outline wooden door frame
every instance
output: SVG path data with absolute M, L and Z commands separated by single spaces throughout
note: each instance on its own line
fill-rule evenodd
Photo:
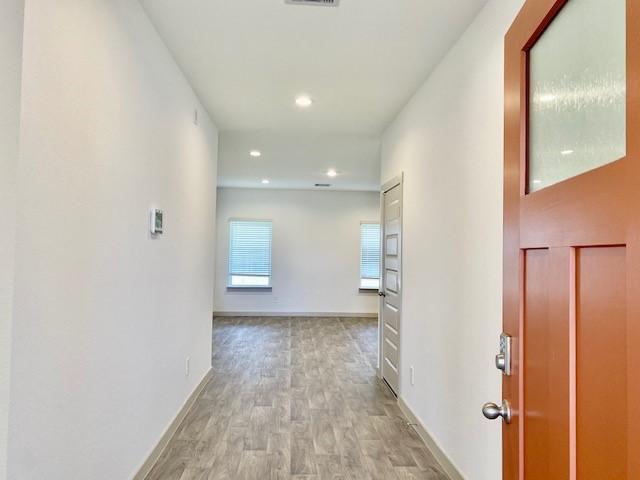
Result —
M 403 232 L 404 172 L 402 172 L 382 184 L 380 188 L 380 263 L 380 282 L 379 293 L 384 291 L 384 260 L 385 212 L 385 196 L 386 192 L 399 185 L 401 189 L 401 195 L 402 201 L 401 205 L 400 226 L 401 235 L 400 242 L 400 272 L 399 281 L 402 289 L 403 285 L 403 247 L 404 237 Z M 382 367 L 383 353 L 383 329 L 382 322 L 384 297 L 380 297 L 378 308 L 378 364 L 377 373 L 379 379 L 383 379 Z M 400 320 L 400 327 L 402 323 L 402 317 L 403 311 L 401 297 Z M 401 357 L 399 354 L 398 361 L 398 371 L 400 372 Z M 401 338 L 399 335 L 399 351 L 401 347 Z M 400 397 L 400 391 L 395 393 Z M 399 379 L 401 382 L 401 376 L 399 373 Z
M 505 37 L 504 104 L 504 225 L 503 238 L 503 330 L 513 337 L 512 375 L 503 377 L 503 398 L 509 401 L 514 416 L 510 425 L 503 425 L 503 479 L 508 480 L 523 480 L 524 474 L 524 424 L 521 420 L 521 400 L 524 396 L 524 380 L 520 371 L 524 361 L 523 343 L 524 319 L 523 299 L 524 295 L 524 248 L 535 248 L 536 235 L 521 238 L 521 223 L 522 203 L 527 202 L 540 212 L 551 205 L 561 205 L 565 197 L 553 185 L 530 195 L 526 194 L 527 179 L 528 93 L 528 52 L 569 0 L 527 0 Z M 640 0 L 626 0 L 627 62 L 626 66 L 627 84 L 627 156 L 620 160 L 561 182 L 576 191 L 590 186 L 594 194 L 585 204 L 585 211 L 612 198 L 598 192 L 594 179 L 605 171 L 610 179 L 626 183 L 625 176 L 637 169 L 636 163 L 640 154 L 640 137 L 637 133 L 640 122 L 640 47 Z M 640 420 L 638 414 L 629 418 L 631 434 L 628 441 L 638 443 Z M 579 219 L 568 223 L 564 238 L 555 240 L 571 243 L 572 231 L 582 228 Z M 637 240 L 620 229 L 614 235 L 637 245 Z M 640 367 L 638 355 L 630 356 L 628 369 Z M 640 471 L 640 460 L 631 459 L 630 471 Z M 630 279 L 637 284 L 640 274 L 634 265 Z M 632 394 L 634 400 L 640 397 L 640 387 L 635 387 Z M 638 302 L 629 307 L 638 314 Z M 634 335 L 638 334 L 640 327 L 633 326 Z M 606 210 L 601 208 L 598 214 L 602 216 Z M 617 229 L 616 224 L 612 220 L 612 228 Z M 617 204 L 621 209 L 630 207 Z M 567 213 L 560 207 L 560 214 Z

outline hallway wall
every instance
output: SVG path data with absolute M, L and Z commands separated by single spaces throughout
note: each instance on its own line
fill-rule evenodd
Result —
M 313 312 L 376 313 L 378 306 L 378 294 L 359 293 L 360 221 L 379 221 L 379 194 L 375 192 L 361 192 L 219 188 L 218 195 L 215 310 L 219 312 Z M 230 218 L 273 220 L 272 275 L 273 290 L 264 292 L 227 291 L 229 222 Z
M 210 366 L 217 145 L 217 131 L 136 0 L 27 0 L 25 18 L 21 153 L 17 220 L 16 265 L 10 419 L 9 476 L 11 480 L 125 479 L 133 476 Z M 149 210 L 153 204 L 165 210 L 165 234 L 153 240 L 149 234 Z M 189 378 L 184 374 L 187 356 L 191 357 Z M 199 109 L 199 126 L 193 123 L 195 107 Z
M 501 477 L 501 423 L 486 421 L 481 414 L 481 404 L 501 399 L 501 378 L 493 363 L 501 330 L 502 266 L 503 60 L 503 37 L 522 4 L 523 0 L 491 0 L 384 134 L 382 148 L 382 181 L 404 171 L 404 279 L 401 374 L 401 396 L 462 473 L 472 480 L 494 480 Z M 415 366 L 415 387 L 408 380 L 410 365 Z
M 9 380 L 11 345 L 11 330 L 13 310 L 14 276 L 16 186 L 19 154 L 20 94 L 24 0 L 3 0 L 0 4 L 0 216 L 2 223 L 0 238 L 0 480 L 5 478 L 6 471 L 7 435 L 9 396 Z

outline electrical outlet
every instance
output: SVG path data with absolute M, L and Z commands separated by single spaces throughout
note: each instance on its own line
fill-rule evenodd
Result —
M 185 368 L 185 376 L 188 377 L 189 377 L 190 373 L 190 357 L 186 357 Z
M 412 386 L 415 385 L 415 370 L 413 366 L 410 366 L 410 382 Z

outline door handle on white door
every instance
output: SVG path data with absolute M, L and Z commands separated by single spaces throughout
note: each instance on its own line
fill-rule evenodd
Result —
M 378 294 L 381 297 L 385 297 L 386 295 L 383 291 L 379 291 Z
M 482 408 L 482 412 L 485 418 L 492 420 L 502 417 L 505 423 L 510 424 L 512 416 L 509 402 L 507 400 L 503 400 L 502 406 L 495 405 L 497 404 L 491 402 L 485 404 Z

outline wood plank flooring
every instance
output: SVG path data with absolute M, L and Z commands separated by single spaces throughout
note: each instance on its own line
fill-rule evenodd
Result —
M 151 480 L 411 480 L 447 480 L 433 456 L 404 418 L 388 388 L 377 379 L 375 369 L 377 354 L 377 324 L 374 319 L 352 318 L 310 318 L 236 317 L 214 319 L 213 338 L 213 376 L 147 478 Z

